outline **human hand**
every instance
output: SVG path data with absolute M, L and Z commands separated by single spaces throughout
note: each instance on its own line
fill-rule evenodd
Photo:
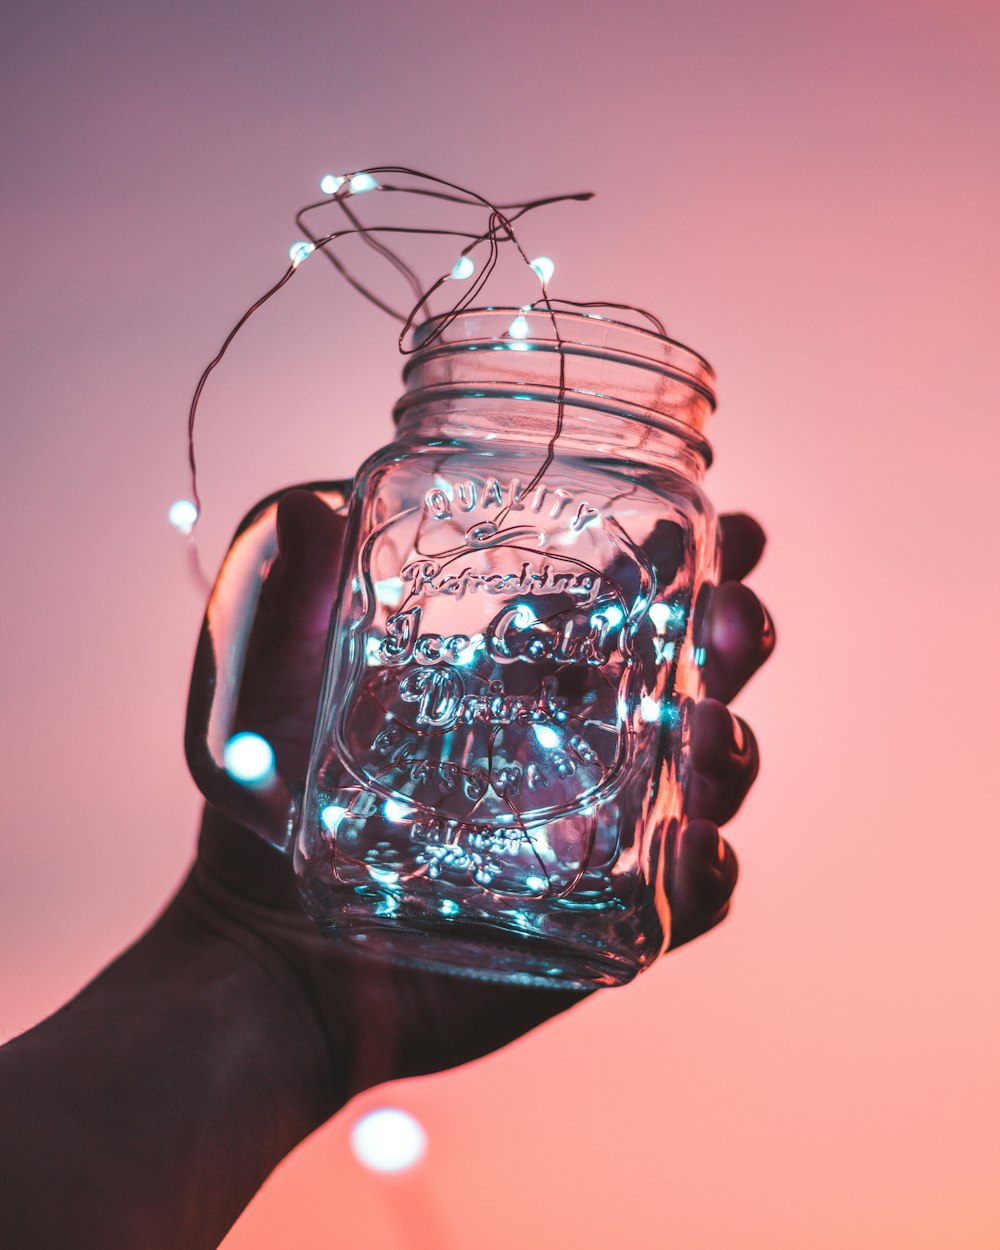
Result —
M 317 1037 L 344 1098 L 388 1079 L 447 1069 L 495 1050 L 578 1001 L 582 993 L 490 983 L 379 963 L 321 936 L 300 908 L 290 861 L 218 811 L 207 806 L 195 866 L 183 892 L 184 904 L 277 954 L 289 987 L 318 1025 Z M 687 825 L 669 844 L 668 891 L 672 914 L 672 949 L 709 930 L 725 916 L 737 878 L 736 856 L 717 830 L 739 807 L 757 773 L 757 747 L 750 729 L 725 707 L 770 653 L 775 641 L 768 617 L 754 594 L 741 581 L 759 560 L 765 538 L 758 524 L 747 516 L 722 517 L 723 558 L 722 585 L 714 592 L 708 627 L 705 698 L 693 712 Z M 272 742 L 282 776 L 304 777 L 343 534 L 343 519 L 309 490 L 293 490 L 283 495 L 278 508 L 279 553 L 263 587 L 247 654 L 240 700 L 240 720 Z

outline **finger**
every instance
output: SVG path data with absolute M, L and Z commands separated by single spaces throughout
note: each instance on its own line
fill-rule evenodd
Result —
M 771 654 L 775 646 L 776 636 L 771 618 L 754 592 L 740 582 L 728 581 L 713 589 L 709 609 L 705 671 L 705 686 L 708 697 L 729 702 Z
M 261 590 L 246 661 L 246 675 L 277 686 L 276 664 L 285 670 L 303 666 L 311 669 L 310 657 L 325 641 L 337 585 L 344 523 L 320 498 L 306 490 L 292 490 L 279 501 L 277 513 L 278 552 Z
M 285 641 L 312 639 L 319 635 L 325 637 L 333 604 L 339 568 L 344 521 L 315 494 L 307 490 L 298 489 L 287 492 L 279 501 L 277 513 L 278 555 L 262 592 L 261 605 L 264 611 L 271 611 L 281 624 Z
M 279 551 L 262 586 L 247 651 L 237 717 L 238 726 L 264 735 L 275 750 L 283 775 L 290 779 L 301 775 L 311 736 L 321 680 L 327 635 L 337 587 L 344 523 L 320 498 L 308 491 L 294 490 L 283 496 L 278 505 L 277 522 Z
M 713 699 L 705 699 L 694 707 L 692 716 L 690 757 L 693 770 L 687 782 L 687 809 L 691 817 L 704 818 L 720 825 L 731 819 L 741 805 L 756 777 L 759 769 L 758 747 L 753 733 L 745 722 L 731 714 L 724 704 Z
M 671 910 L 671 950 L 714 928 L 727 915 L 738 875 L 738 863 L 732 848 L 720 835 L 715 825 L 706 820 L 697 819 L 689 822 L 680 833 L 674 848 L 669 891 Z
M 720 581 L 739 581 L 746 577 L 759 561 L 766 543 L 766 535 L 758 522 L 748 515 L 740 513 L 724 514 L 720 517 L 722 564 Z

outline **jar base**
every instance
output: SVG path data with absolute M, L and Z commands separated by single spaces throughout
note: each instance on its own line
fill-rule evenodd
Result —
M 422 926 L 419 922 L 397 921 L 387 918 L 369 918 L 349 923 L 320 923 L 320 928 L 329 938 L 349 944 L 352 950 L 374 960 L 435 972 L 487 981 L 575 991 L 626 984 L 641 970 L 637 964 L 611 954 L 582 951 L 559 942 L 494 926 L 455 923 L 443 933 L 438 923 Z

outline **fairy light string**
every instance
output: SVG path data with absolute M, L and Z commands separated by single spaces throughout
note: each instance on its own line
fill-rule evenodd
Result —
M 513 224 L 529 212 L 561 203 L 585 202 L 594 197 L 592 192 L 571 193 L 500 205 L 456 183 L 404 166 L 375 166 L 347 175 L 325 175 L 320 186 L 331 189 L 323 198 L 301 207 L 295 214 L 296 225 L 312 248 L 292 258 L 284 275 L 243 313 L 199 378 L 189 409 L 187 425 L 191 499 L 200 518 L 201 510 L 195 447 L 195 423 L 200 400 L 208 377 L 221 362 L 239 331 L 260 308 L 288 283 L 312 251 L 320 251 L 349 285 L 375 306 L 402 325 L 399 335 L 399 351 L 407 356 L 440 338 L 455 318 L 477 301 L 497 265 L 502 243 L 511 244 L 542 286 L 542 297 L 523 307 L 533 310 L 541 306 L 550 318 L 560 358 L 560 402 L 552 443 L 536 476 L 536 485 L 547 470 L 562 426 L 562 408 L 565 385 L 564 353 L 557 320 L 557 305 L 582 308 L 609 308 L 637 313 L 664 334 L 662 323 L 653 314 L 635 306 L 609 301 L 574 301 L 549 297 L 548 286 L 553 270 L 538 269 L 522 247 Z M 406 346 L 405 338 L 422 312 L 430 316 L 428 302 L 453 277 L 452 271 L 440 276 L 425 288 L 412 268 L 398 252 L 377 236 L 391 234 L 418 236 L 449 236 L 467 240 L 459 258 L 470 258 L 476 247 L 487 244 L 488 257 L 469 274 L 476 278 L 469 288 L 436 323 L 432 333 L 418 345 Z M 370 193 L 420 196 L 451 204 L 489 210 L 487 229 L 481 232 L 435 227 L 367 225 L 346 201 Z M 416 300 L 408 313 L 401 313 L 357 277 L 334 252 L 330 245 L 350 235 L 357 235 L 403 276 Z M 346 228 L 317 236 L 306 223 L 306 215 L 335 205 L 351 224 Z M 428 186 L 397 185 L 379 180 L 386 175 L 406 177 L 432 184 Z
M 399 324 L 398 349 L 406 357 L 440 340 L 457 317 L 480 301 L 506 246 L 512 249 L 541 289 L 541 294 L 523 305 L 506 333 L 514 343 L 531 335 L 526 313 L 545 316 L 550 324 L 559 361 L 555 419 L 540 462 L 522 491 L 525 499 L 539 488 L 554 461 L 566 418 L 566 353 L 558 318 L 560 309 L 609 309 L 636 314 L 665 336 L 664 325 L 655 315 L 633 305 L 607 301 L 577 301 L 549 295 L 555 267 L 549 256 L 529 257 L 514 226 L 528 213 L 563 203 L 589 201 L 593 193 L 583 192 L 501 204 L 458 184 L 405 166 L 381 165 L 342 175 L 327 174 L 320 182 L 323 198 L 302 206 L 294 216 L 302 238 L 290 248 L 288 269 L 240 317 L 200 376 L 188 410 L 187 435 L 191 491 L 190 507 L 178 510 L 177 529 L 191 537 L 202 512 L 195 442 L 196 420 L 206 383 L 247 321 L 289 283 L 312 253 L 321 253 L 350 288 Z M 365 224 L 358 197 L 417 196 L 462 210 L 477 209 L 487 214 L 485 229 L 463 229 L 452 226 Z M 553 889 L 546 868 L 508 788 L 494 777 L 494 749 L 505 725 L 498 723 L 490 733 L 481 770 L 459 766 L 466 782 L 477 771 L 485 772 L 485 790 L 458 824 L 475 830 L 474 815 L 490 788 L 505 807 L 513 824 L 503 827 L 526 842 L 546 883 L 545 895 Z M 404 312 L 358 277 L 337 253 L 335 244 L 354 236 L 395 271 L 408 289 L 412 302 Z M 427 286 L 393 243 L 406 237 L 453 238 L 462 245 L 451 268 Z M 514 499 L 509 500 L 492 519 L 477 526 L 482 545 L 531 554 L 531 550 L 517 545 L 518 528 L 504 529 Z M 611 573 L 586 566 L 592 576 L 605 584 L 621 607 L 620 642 L 624 663 L 631 648 L 628 627 L 634 608 Z M 422 551 L 422 522 L 415 537 L 414 554 L 434 560 L 439 572 L 469 552 L 466 544 L 432 553 Z M 460 291 L 444 313 L 433 314 L 430 302 L 451 282 L 460 283 Z M 587 871 L 596 836 L 596 823 L 589 833 L 587 849 L 568 887 L 571 891 Z M 322 234 L 311 225 L 314 215 L 335 211 L 344 223 Z M 412 343 L 407 340 L 417 321 L 429 322 L 428 332 Z M 426 805 L 410 798 L 411 816 L 416 820 Z M 395 723 L 374 687 L 370 693 L 386 713 L 388 725 Z M 438 731 L 407 726 L 409 731 L 432 739 Z M 553 662 L 552 675 L 557 678 L 571 661 Z M 416 871 L 432 875 L 437 859 L 431 859 Z M 415 584 L 396 610 L 401 612 L 417 592 Z M 401 680 L 398 674 L 383 670 L 382 683 Z M 641 597 L 647 602 L 656 588 L 644 584 Z M 541 627 L 560 615 L 560 609 L 537 622 Z M 611 687 L 617 683 L 599 667 L 600 678 Z M 613 764 L 605 765 L 593 757 L 602 777 Z M 569 720 L 584 723 L 580 713 L 569 712 Z M 459 830 L 449 846 L 459 851 Z M 397 767 L 387 760 L 382 772 Z M 475 879 L 489 890 L 490 881 Z

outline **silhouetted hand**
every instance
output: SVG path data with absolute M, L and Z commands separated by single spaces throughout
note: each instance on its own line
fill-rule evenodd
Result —
M 496 1050 L 585 996 L 580 992 L 496 984 L 379 963 L 321 936 L 300 908 L 290 860 L 226 817 L 206 807 L 195 867 L 175 903 L 253 946 L 262 943 L 279 957 L 273 964 L 316 1022 L 336 1088 L 344 1098 L 386 1080 L 449 1068 Z M 757 744 L 748 726 L 725 707 L 768 656 L 775 642 L 769 618 L 754 593 L 741 583 L 760 558 L 765 538 L 757 522 L 743 515 L 722 517 L 723 560 L 722 583 L 714 593 L 709 618 L 706 672 L 707 697 L 694 711 L 691 745 L 694 774 L 688 792 L 689 821 L 671 846 L 668 887 L 672 911 L 672 949 L 709 930 L 726 916 L 737 875 L 736 856 L 717 828 L 735 814 L 757 774 Z M 344 520 L 309 490 L 293 490 L 283 495 L 278 508 L 279 551 L 262 590 L 246 660 L 239 718 L 273 743 L 282 776 L 305 775 L 343 532 Z
M 495 984 L 379 963 L 320 936 L 300 908 L 290 861 L 251 832 L 208 808 L 194 867 L 182 887 L 149 929 L 61 1009 L 1 1047 L 0 1222 L 5 1248 L 75 1247 L 79 1250 L 212 1250 L 275 1165 L 358 1091 L 386 1080 L 455 1066 L 496 1049 L 579 1000 L 580 993 Z M 736 877 L 736 858 L 716 830 L 738 808 L 756 773 L 757 753 L 751 731 L 724 706 L 770 653 L 774 636 L 758 599 L 740 582 L 760 557 L 764 535 L 752 519 L 723 517 L 724 577 L 709 615 L 706 676 L 709 695 L 693 715 L 690 821 L 666 848 L 675 947 L 708 930 L 726 914 Z M 266 580 L 250 640 L 238 716 L 270 738 L 284 776 L 303 776 L 344 522 L 309 490 L 283 495 L 278 511 L 279 553 Z M 211 668 L 198 663 L 191 692 L 202 709 Z

